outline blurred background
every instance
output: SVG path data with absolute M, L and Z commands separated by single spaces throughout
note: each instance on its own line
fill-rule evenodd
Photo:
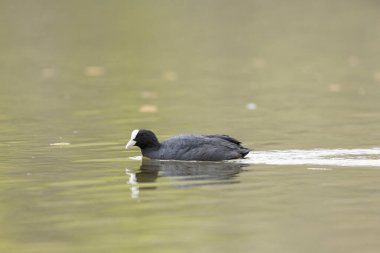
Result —
M 285 3 L 277 1 L 85 1 L 1 1 L 1 95 L 2 129 L 21 132 L 37 130 L 33 126 L 24 127 L 31 122 L 38 123 L 46 138 L 67 135 L 76 130 L 97 138 L 127 138 L 132 128 L 150 128 L 163 135 L 185 132 L 213 132 L 228 133 L 243 137 L 250 143 L 265 148 L 275 141 L 274 147 L 338 147 L 345 146 L 356 147 L 376 144 L 378 140 L 380 68 L 380 30 L 379 3 L 375 1 L 318 1 L 311 3 L 296 1 Z
M 375 235 L 380 233 L 379 188 L 374 180 L 379 174 L 378 170 L 351 168 L 311 177 L 304 167 L 251 166 L 247 170 L 254 173 L 241 174 L 233 179 L 244 183 L 221 186 L 171 188 L 173 177 L 163 177 L 146 189 L 146 202 L 130 198 L 130 176 L 141 171 L 140 161 L 129 161 L 127 157 L 139 155 L 139 149 L 123 150 L 133 128 L 145 128 L 155 130 L 160 140 L 179 133 L 225 133 L 242 140 L 244 145 L 261 151 L 277 149 L 351 148 L 372 148 L 378 146 L 380 117 L 380 2 L 372 0 L 265 1 L 261 0 L 127 0 L 79 0 L 52 1 L 44 0 L 0 0 L 0 151 L 1 232 L 0 247 L 6 252 L 94 252 L 135 250 L 150 252 L 213 252 L 247 251 L 274 252 L 378 252 L 380 245 Z M 351 196 L 344 201 L 341 194 Z M 293 203 L 295 194 L 299 202 Z

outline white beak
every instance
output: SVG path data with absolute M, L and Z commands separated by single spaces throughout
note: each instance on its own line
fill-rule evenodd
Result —
M 127 149 L 135 145 L 136 143 L 137 142 L 131 139 L 126 145 L 126 149 Z

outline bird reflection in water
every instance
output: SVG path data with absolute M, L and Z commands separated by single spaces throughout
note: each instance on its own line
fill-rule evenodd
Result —
M 170 184 L 170 187 L 179 188 L 201 186 L 215 184 L 226 184 L 237 183 L 239 182 L 236 177 L 239 173 L 243 171 L 246 165 L 237 163 L 227 162 L 195 162 L 173 161 L 167 161 L 143 159 L 139 171 L 135 172 L 126 168 L 126 173 L 129 177 L 128 183 L 130 186 L 132 198 L 138 198 L 141 190 L 157 189 L 160 185 L 151 185 L 160 177 L 166 177 L 175 184 Z

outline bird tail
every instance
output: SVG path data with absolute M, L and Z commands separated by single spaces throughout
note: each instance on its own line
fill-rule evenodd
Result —
M 253 150 L 243 147 L 241 149 L 241 153 L 243 158 L 248 155 L 248 153 L 252 151 Z

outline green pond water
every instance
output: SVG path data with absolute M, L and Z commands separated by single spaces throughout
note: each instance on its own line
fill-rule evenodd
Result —
M 367 0 L 361 1 L 257 1 L 178 1 L 161 0 L 153 1 L 12 1 L 0 0 L 0 251 L 9 253 L 142 252 L 310 252 L 376 253 L 380 251 L 380 14 L 380 2 Z M 161 140 L 180 133 L 218 133 L 229 134 L 255 150 L 247 159 L 231 163 L 167 162 L 141 160 L 139 148 L 124 150 L 132 130 L 138 128 L 153 129 Z

